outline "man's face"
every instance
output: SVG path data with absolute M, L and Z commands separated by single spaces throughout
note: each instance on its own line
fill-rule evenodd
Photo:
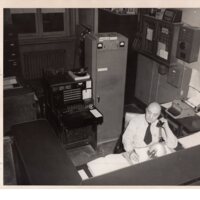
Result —
M 146 108 L 146 112 L 145 116 L 146 120 L 148 123 L 152 123 L 156 121 L 160 114 L 160 110 L 156 109 L 153 107 L 148 107 Z

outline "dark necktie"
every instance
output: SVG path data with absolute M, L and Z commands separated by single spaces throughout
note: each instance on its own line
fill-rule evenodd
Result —
M 148 146 L 149 142 L 150 144 L 152 140 L 151 130 L 150 132 L 150 125 L 152 124 L 149 123 L 147 128 L 146 131 L 144 139 L 144 141 Z

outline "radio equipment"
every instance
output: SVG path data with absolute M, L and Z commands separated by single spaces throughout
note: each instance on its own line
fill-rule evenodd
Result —
M 93 104 L 92 91 L 92 82 L 90 78 L 86 78 L 82 80 L 75 80 L 69 75 L 68 71 L 53 71 L 49 70 L 44 73 L 44 88 L 45 96 L 46 114 L 47 118 L 53 126 L 58 135 L 59 138 L 66 148 L 69 148 L 91 143 L 91 144 L 95 150 L 97 142 L 96 131 L 95 126 L 103 121 L 103 117 L 101 113 L 95 108 Z
M 178 59 L 180 59 L 186 62 L 190 63 L 194 62 L 198 60 L 199 51 L 200 43 L 200 28 L 196 27 L 193 27 L 188 25 L 184 25 L 181 29 L 179 35 L 177 51 L 176 55 Z
M 165 17 L 165 20 L 156 19 L 155 17 L 144 15 L 142 19 L 142 24 L 143 30 L 141 34 L 142 40 L 141 47 L 137 50 L 141 53 L 144 54 L 159 63 L 169 67 L 174 65 L 177 63 L 176 54 L 178 39 L 180 29 L 182 25 L 181 23 L 172 23 L 171 20 Z M 169 16 L 170 15 L 169 11 L 165 11 L 167 12 Z
M 88 104 L 92 103 L 92 84 L 91 79 L 76 81 L 73 80 L 68 74 L 68 72 L 59 72 L 55 74 L 49 73 L 45 76 L 45 82 L 46 102 L 49 107 L 54 110 L 56 109 L 62 111 L 70 110 L 71 111 L 77 111 L 77 109 L 83 106 L 87 106 Z

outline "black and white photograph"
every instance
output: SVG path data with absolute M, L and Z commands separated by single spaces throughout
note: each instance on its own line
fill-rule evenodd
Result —
M 59 186 L 74 186 L 80 188 L 98 186 L 119 186 L 123 187 L 136 186 L 183 186 L 190 186 L 194 187 L 200 185 L 200 41 L 200 8 L 170 7 L 129 7 L 124 6 L 116 7 L 73 8 L 61 6 L 53 7 L 3 7 L 3 133 L 3 186 Z

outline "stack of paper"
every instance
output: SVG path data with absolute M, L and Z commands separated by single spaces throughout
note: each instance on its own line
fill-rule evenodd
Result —
M 200 145 L 200 131 L 198 132 L 190 135 L 179 139 L 179 141 L 183 146 L 185 148 L 189 148 L 195 146 Z
M 124 158 L 122 154 L 111 154 L 104 157 L 101 157 L 87 163 L 89 169 L 92 176 L 96 176 L 100 175 L 113 171 L 130 166 L 129 162 Z

